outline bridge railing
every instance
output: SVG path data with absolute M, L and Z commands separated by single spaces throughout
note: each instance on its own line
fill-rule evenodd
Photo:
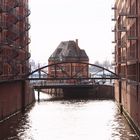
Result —
M 49 83 L 45 81 L 39 81 L 41 82 L 32 83 L 33 86 L 45 86 L 58 85 L 71 85 L 67 83 Z
M 82 80 L 81 79 L 77 80 L 76 82 L 76 80 L 72 82 L 68 80 L 56 80 L 52 81 L 50 80 L 51 81 L 47 80 L 49 81 L 45 80 L 34 81 L 30 84 L 33 86 L 55 86 L 64 85 L 62 86 L 69 85 L 113 85 L 113 80 L 107 79 L 95 79 L 97 80 L 93 79 L 85 80 L 86 79 Z
M 58 62 L 60 63 L 56 63 L 48 65 L 41 67 L 33 71 L 28 75 L 28 79 L 26 79 L 31 81 L 29 82 L 33 85 L 43 86 L 48 85 L 81 85 L 79 84 L 83 85 L 102 84 L 113 84 L 114 79 L 118 79 L 120 78 L 118 75 L 111 71 L 103 67 L 88 63 L 80 62 Z M 73 72 L 73 67 L 76 63 L 79 64 L 88 66 L 87 72 L 86 70 L 87 75 L 84 75 L 83 73 L 83 69 L 80 69 L 80 70 L 76 72 L 75 69 Z M 66 66 L 69 64 L 71 71 L 68 72 L 66 69 L 62 69 L 61 66 Z M 48 70 L 52 68 L 53 68 L 54 72 L 55 73 L 52 73 Z

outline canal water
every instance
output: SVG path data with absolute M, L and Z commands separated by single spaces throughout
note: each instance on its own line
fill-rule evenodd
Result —
M 35 103 L 33 107 L 22 114 L 19 114 L 8 120 L 0 124 L 0 140 L 137 140 L 137 137 L 128 124 L 124 117 L 120 114 L 118 109 L 114 101 L 110 100 L 72 100 L 49 100 L 50 96 L 42 94 L 41 101 Z

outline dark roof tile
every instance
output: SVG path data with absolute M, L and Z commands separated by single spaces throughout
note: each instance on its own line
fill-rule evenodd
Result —
M 62 41 L 52 54 L 49 58 L 49 60 L 54 60 L 61 61 L 66 60 L 72 58 L 72 60 L 74 59 L 75 61 L 79 60 L 83 60 L 88 61 L 89 59 L 85 51 L 85 50 L 79 48 L 78 44 L 74 41 Z

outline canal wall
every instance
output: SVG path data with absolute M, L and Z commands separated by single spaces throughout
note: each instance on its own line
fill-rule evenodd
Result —
M 89 96 L 89 88 L 81 87 L 74 87 L 72 88 L 64 88 L 63 90 L 63 94 L 64 98 L 88 98 Z
M 140 95 L 139 97 L 140 93 L 140 87 L 139 85 L 131 84 L 126 83 L 126 81 L 122 81 L 121 90 L 121 95 L 119 95 L 119 84 L 116 80 L 115 85 L 115 99 L 119 107 L 121 106 L 122 108 L 122 112 L 127 119 L 131 126 L 132 126 L 139 136 L 140 138 Z
M 92 88 L 82 87 L 78 88 L 80 87 L 76 88 L 78 87 L 72 88 L 74 87 L 70 88 L 65 88 L 61 89 L 63 88 L 59 89 L 60 88 L 52 89 L 44 89 L 40 91 L 43 91 L 44 93 L 46 92 L 48 94 L 52 95 L 54 97 L 63 97 L 78 98 L 90 98 L 94 99 L 98 98 L 103 99 L 103 98 L 108 99 L 114 99 L 114 86 L 110 85 L 98 85 L 94 86 Z
M 92 98 L 107 99 L 114 99 L 114 86 L 110 85 L 100 85 L 95 88 L 89 90 L 89 97 Z
M 28 105 L 32 104 L 35 100 L 34 92 L 33 91 L 31 87 L 30 87 L 28 82 L 26 81 L 13 81 L 15 82 L 11 82 L 1 83 L 0 86 L 0 121 L 1 121 L 10 116 L 16 113 L 25 109 Z

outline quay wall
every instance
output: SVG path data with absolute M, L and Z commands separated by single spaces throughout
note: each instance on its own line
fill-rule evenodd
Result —
M 91 88 L 72 88 L 56 89 L 48 89 L 40 90 L 47 94 L 49 94 L 53 96 L 54 98 L 54 96 L 61 97 L 70 97 L 74 98 L 72 97 L 80 98 L 84 97 L 85 98 L 89 98 L 93 99 L 100 98 L 110 99 L 114 99 L 114 86 L 110 85 L 98 85 L 98 86 Z
M 97 98 L 102 99 L 102 98 L 109 99 L 114 99 L 114 86 L 110 85 L 100 85 L 97 87 L 89 90 L 89 97 L 93 98 Z
M 88 98 L 93 99 L 114 99 L 114 86 L 110 85 L 99 85 L 96 87 L 91 88 L 93 89 L 88 89 L 87 96 L 88 94 Z
M 0 85 L 0 121 L 1 121 L 14 114 L 25 109 L 28 105 L 32 104 L 35 100 L 34 92 L 33 91 L 31 87 L 30 87 L 28 82 L 26 81 L 22 82 L 24 81 L 14 81 L 16 82 L 12 82 L 2 83 Z
M 140 138 L 140 95 L 139 97 L 140 93 L 140 86 L 135 84 L 129 84 L 125 82 L 127 81 L 122 81 L 121 93 L 121 97 L 120 97 L 119 96 L 119 87 L 118 82 L 115 82 L 115 100 L 120 108 L 121 105 L 122 107 L 122 112 L 130 124 L 134 129 Z M 121 98 L 121 102 L 120 103 L 120 98 Z

